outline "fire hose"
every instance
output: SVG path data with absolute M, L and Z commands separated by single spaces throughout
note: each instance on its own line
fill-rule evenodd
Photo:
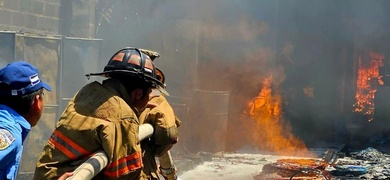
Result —
M 67 178 L 66 180 L 80 180 L 78 179 L 88 180 L 92 179 L 95 176 L 103 169 L 108 165 L 108 158 L 104 151 L 103 150 L 99 150 L 92 156 L 88 159 L 86 161 L 73 171 L 73 175 L 72 176 Z M 143 124 L 139 126 L 139 137 L 140 141 L 141 141 L 152 136 L 154 129 L 152 125 L 148 124 Z M 167 153 L 160 157 L 159 156 L 160 166 L 165 167 L 173 167 L 173 162 L 170 154 L 169 151 Z

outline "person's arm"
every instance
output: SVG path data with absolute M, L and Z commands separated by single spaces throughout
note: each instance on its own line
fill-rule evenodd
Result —
M 22 151 L 21 147 L 22 145 L 21 136 L 16 133 L 14 134 L 10 131 L 6 129 L 0 128 L 0 137 L 1 141 L 0 146 L 0 160 L 2 169 L 7 169 L 4 173 L 5 177 L 0 177 L 0 179 L 15 179 L 17 175 L 19 165 Z
M 139 177 L 139 173 L 142 169 L 143 165 L 142 160 L 142 153 L 139 142 L 139 138 L 138 133 L 139 129 L 139 125 L 138 121 L 135 116 L 129 116 L 116 122 L 111 123 L 111 125 L 100 132 L 99 138 L 101 136 L 102 143 L 102 147 L 108 158 L 108 165 L 104 170 L 104 174 L 107 179 L 115 179 L 119 178 L 124 179 L 135 179 Z
M 173 163 L 172 157 L 171 156 L 170 151 L 166 151 L 162 156 L 158 157 L 160 165 L 159 170 L 160 170 L 160 174 L 163 176 L 165 180 L 177 180 L 177 178 L 178 178 L 176 174 L 177 170 Z
M 14 142 L 8 145 L 7 146 L 7 142 L 0 142 L 3 144 L 0 144 L 0 148 L 3 148 L 0 151 L 0 157 L 1 167 L 7 166 L 14 162 L 17 156 L 17 150 L 16 146 Z
M 67 178 L 72 176 L 74 174 L 71 172 L 66 172 L 68 173 L 64 173 L 61 177 L 60 176 L 58 180 L 66 180 Z

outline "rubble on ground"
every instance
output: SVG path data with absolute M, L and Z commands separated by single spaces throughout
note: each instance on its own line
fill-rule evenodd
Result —
M 174 158 L 181 175 L 182 173 L 186 179 L 191 179 L 193 173 L 195 179 L 199 178 L 204 179 L 232 179 L 242 177 L 250 177 L 245 179 L 261 180 L 282 179 L 290 179 L 293 174 L 294 180 L 299 179 L 311 180 L 324 179 L 334 180 L 367 179 L 377 180 L 390 179 L 390 155 L 372 147 L 351 152 L 346 155 L 337 150 L 333 150 L 333 154 L 330 159 L 325 157 L 326 153 L 330 150 L 324 151 L 324 156 L 319 158 L 301 157 L 290 157 L 269 155 L 265 154 L 225 153 L 212 153 L 202 152 L 192 155 L 188 155 Z M 247 167 L 246 172 L 240 167 Z M 238 172 L 243 174 L 239 177 Z M 243 173 L 247 173 L 246 176 Z
M 337 164 L 344 165 L 352 165 L 359 166 L 363 167 L 367 169 L 367 172 L 364 174 L 357 177 L 360 179 L 372 179 L 376 180 L 376 179 L 380 180 L 385 179 L 390 179 L 390 155 L 388 154 L 383 153 L 374 148 L 370 147 L 367 148 L 356 152 L 351 152 L 349 157 L 342 158 L 338 160 Z

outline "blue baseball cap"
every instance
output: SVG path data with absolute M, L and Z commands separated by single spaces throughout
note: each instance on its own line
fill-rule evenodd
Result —
M 45 90 L 51 91 L 51 87 L 48 84 L 41 81 L 39 74 L 38 69 L 34 66 L 25 61 L 16 61 L 18 62 L 13 62 L 4 67 L 0 71 L 0 84 L 4 84 L 0 88 L 0 95 L 6 95 L 19 96 L 29 94 L 34 92 L 42 88 L 47 89 Z

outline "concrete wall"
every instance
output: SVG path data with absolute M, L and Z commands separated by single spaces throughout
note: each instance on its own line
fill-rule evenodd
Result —
M 0 0 L 0 29 L 3 30 L 19 31 L 26 32 L 32 32 L 40 34 L 58 34 L 59 22 L 59 14 L 60 0 L 53 0 L 49 1 L 45 0 Z
M 25 32 L 46 35 L 62 35 L 75 37 L 92 38 L 94 35 L 95 0 L 16 0 L 0 0 L 0 30 Z

